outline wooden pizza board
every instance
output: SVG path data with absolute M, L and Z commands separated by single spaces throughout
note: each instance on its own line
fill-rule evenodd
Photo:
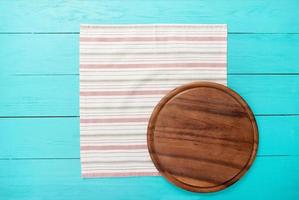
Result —
M 148 126 L 147 142 L 151 158 L 156 167 L 165 178 L 176 185 L 187 190 L 195 192 L 213 192 L 221 190 L 225 188 L 239 180 L 249 168 L 253 162 L 256 155 L 258 144 L 258 131 L 255 119 L 251 110 L 245 101 L 234 91 L 222 85 L 208 82 L 194 82 L 177 88 L 166 95 L 158 104 L 155 108 L 151 116 Z

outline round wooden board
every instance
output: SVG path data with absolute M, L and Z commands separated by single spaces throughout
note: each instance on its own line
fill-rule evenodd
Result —
M 249 168 L 253 162 L 256 155 L 258 143 L 258 131 L 254 116 L 251 110 L 247 104 L 237 93 L 222 85 L 214 83 L 204 82 L 194 82 L 177 88 L 166 95 L 158 104 L 155 108 L 152 114 L 148 125 L 147 142 L 150 155 L 156 167 L 163 176 L 171 182 L 180 187 L 193 192 L 213 192 L 221 190 L 225 188 L 239 180 Z

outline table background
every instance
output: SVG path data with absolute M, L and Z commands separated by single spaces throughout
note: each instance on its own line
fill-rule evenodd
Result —
M 73 200 L 94 199 L 223 199 L 299 199 L 299 33 L 299 0 L 276 1 L 242 0 L 176 1 L 140 1 L 136 0 L 118 1 L 5 1 L 0 1 L 0 176 L 0 200 L 21 199 L 69 199 Z M 80 23 L 114 24 L 143 23 L 227 23 L 229 32 L 228 37 L 228 86 L 235 90 L 245 98 L 253 110 L 256 117 L 260 133 L 260 144 L 257 157 L 250 171 L 238 182 L 226 190 L 210 194 L 197 194 L 181 190 L 171 185 L 161 177 L 140 177 L 118 178 L 88 179 L 80 179 L 79 141 L 79 27 Z

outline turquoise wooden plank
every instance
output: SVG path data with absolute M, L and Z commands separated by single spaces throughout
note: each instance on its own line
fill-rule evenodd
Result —
M 228 23 L 230 32 L 284 32 L 299 32 L 298 19 L 299 2 L 296 0 L 276 1 L 268 0 L 261 1 L 257 0 L 247 0 L 245 1 L 233 0 L 229 2 L 218 0 L 207 1 L 191 0 L 187 1 L 173 0 L 154 1 L 150 0 L 111 1 L 107 0 L 103 1 L 65 1 L 54 0 L 50 1 L 11 1 L 2 1 L 0 8 L 0 32 L 69 32 L 78 31 L 80 23 L 120 24 L 137 23 Z
M 36 159 L 41 158 L 79 158 L 79 118 L 20 118 L 16 119 L 12 118 L 2 118 L 0 121 L 0 128 L 1 132 L 0 137 L 0 159 L 23 158 L 27 159 L 32 158 Z M 299 125 L 299 116 L 257 116 L 256 118 L 259 130 L 259 145 L 258 154 L 259 156 L 288 155 L 299 155 Z
M 0 99 L 0 116 L 79 116 L 79 77 L 74 75 L 66 76 L 44 76 L 0 76 L 1 83 L 0 90 L 2 96 Z M 298 102 L 299 96 L 299 75 L 282 75 L 284 76 L 277 75 L 228 75 L 228 85 L 239 93 L 249 104 L 255 114 L 299 114 L 299 106 Z
M 268 34 L 230 34 L 228 37 L 228 73 L 298 73 L 299 71 L 298 62 L 299 64 L 299 35 L 285 34 L 278 34 L 274 35 Z
M 143 177 L 87 179 L 80 179 L 80 165 L 79 160 L 66 159 L 54 160 L 4 160 L 0 161 L 0 195 L 3 199 L 14 200 L 27 199 L 34 200 L 41 199 L 45 200 L 56 199 L 89 200 L 102 198 L 105 199 L 128 199 L 132 200 L 137 199 L 162 199 L 166 200 L 187 199 L 215 199 L 219 200 L 244 199 L 251 199 L 262 200 L 267 199 L 278 200 L 282 199 L 295 200 L 299 198 L 299 192 L 297 184 L 299 180 L 299 168 L 297 167 L 299 163 L 299 157 L 290 157 L 258 157 L 249 172 L 239 181 L 227 189 L 216 193 L 204 194 L 198 194 L 184 191 L 172 185 L 161 177 Z
M 0 86 L 1 97 L 0 102 L 0 116 L 75 116 L 79 115 L 79 76 L 46 76 L 0 76 L 1 83 Z
M 228 77 L 228 86 L 240 94 L 247 102 L 253 111 L 255 115 L 272 114 L 276 115 L 285 114 L 298 114 L 299 112 L 299 75 L 285 75 L 283 76 L 277 75 L 230 75 Z
M 45 35 L 28 34 L 28 35 L 0 34 L 0 41 L 1 46 L 0 57 L 1 57 L 0 66 L 1 74 L 79 74 L 79 35 L 62 34 L 58 35 L 49 34 Z
M 256 119 L 258 125 L 259 135 L 259 144 L 258 155 L 262 156 L 269 155 L 295 155 L 299 156 L 299 125 L 298 127 L 299 121 L 299 116 L 257 116 Z
M 0 137 L 0 158 L 32 158 L 36 159 L 41 158 L 79 158 L 80 149 L 79 122 L 79 117 L 74 118 L 4 118 L 0 119 L 0 128 L 1 132 Z
M 79 34 L 41 34 L 43 35 L 33 34 L 18 35 L 10 34 L 2 34 L 0 37 L 0 42 L 4 51 L 0 51 L 0 69 L 2 74 L 79 74 Z M 299 73 L 299 34 L 239 34 L 229 34 L 228 39 L 228 73 Z

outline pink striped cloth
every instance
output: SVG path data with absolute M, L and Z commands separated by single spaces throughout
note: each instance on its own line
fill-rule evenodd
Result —
M 182 84 L 199 80 L 216 82 L 226 84 L 227 77 L 226 73 L 227 53 L 227 25 L 193 25 L 82 25 L 80 31 L 80 136 L 82 173 L 82 177 L 143 176 L 159 175 L 151 160 L 147 150 L 146 135 L 147 122 L 154 107 L 161 98 L 170 90 Z

